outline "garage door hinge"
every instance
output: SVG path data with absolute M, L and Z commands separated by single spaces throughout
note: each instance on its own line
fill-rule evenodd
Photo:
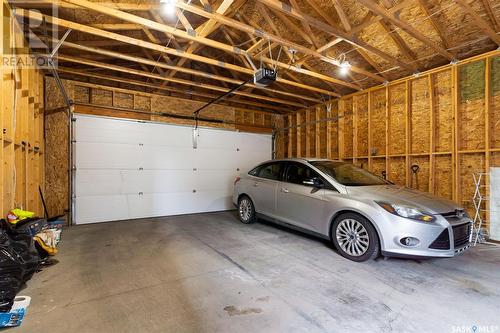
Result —
M 143 195 L 143 192 L 140 192 L 137 194 L 142 195 Z
M 143 171 L 143 167 L 141 167 L 140 166 L 139 171 Z
M 143 146 L 143 143 L 139 143 L 139 146 Z

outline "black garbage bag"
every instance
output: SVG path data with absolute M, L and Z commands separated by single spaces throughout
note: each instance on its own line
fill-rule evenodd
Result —
M 38 269 L 41 260 L 35 247 L 34 241 L 29 234 L 19 233 L 14 229 L 10 228 L 1 222 L 0 237 L 0 312 L 9 312 L 14 299 L 20 289 L 32 276 Z

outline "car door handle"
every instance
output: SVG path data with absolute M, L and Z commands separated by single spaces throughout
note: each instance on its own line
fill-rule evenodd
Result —
M 289 190 L 286 188 L 281 188 L 281 192 L 285 193 L 289 193 Z
M 258 187 L 258 183 L 256 181 L 253 185 L 254 187 Z

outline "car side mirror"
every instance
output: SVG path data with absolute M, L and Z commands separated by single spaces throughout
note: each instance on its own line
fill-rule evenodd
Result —
M 323 181 L 320 178 L 316 177 L 312 177 L 314 178 L 307 179 L 302 182 L 303 185 L 310 186 L 317 188 L 322 188 L 324 185 Z

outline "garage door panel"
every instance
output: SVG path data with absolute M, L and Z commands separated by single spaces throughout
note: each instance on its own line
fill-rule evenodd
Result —
M 77 142 L 77 149 L 75 149 L 75 164 L 77 168 L 86 169 L 139 169 L 142 163 L 144 154 L 142 148 L 138 145 L 110 143 L 86 142 Z
M 191 146 L 187 148 L 183 147 L 165 146 L 143 146 L 143 154 L 144 158 L 140 161 L 141 166 L 146 169 L 177 169 L 192 170 L 195 165 L 195 156 L 196 152 Z
M 148 123 L 144 124 L 144 133 L 141 138 L 141 142 L 145 145 L 155 145 L 162 146 L 175 147 L 192 148 L 192 129 L 184 126 L 179 126 L 160 124 Z M 165 126 L 168 126 L 168 130 L 166 130 Z
M 75 220 L 76 224 L 106 221 L 205 212 L 232 209 L 232 194 L 234 180 L 236 176 L 257 164 L 271 157 L 271 137 L 267 135 L 249 135 L 242 133 L 216 129 L 201 129 L 197 149 L 192 148 L 192 127 L 147 123 L 78 115 L 75 130 L 77 134 L 75 149 L 76 174 L 75 181 Z
M 122 121 L 118 122 L 114 119 L 100 118 L 98 122 L 92 117 L 78 117 L 74 135 L 75 140 L 85 142 L 92 142 L 125 143 L 139 143 L 145 132 L 147 132 L 147 128 L 145 128 L 143 123 L 128 121 Z
M 112 170 L 76 169 L 75 182 L 79 186 L 75 186 L 75 193 L 77 196 L 104 195 L 119 194 L 123 193 L 123 176 L 121 170 Z
M 237 158 L 236 151 L 227 151 L 229 150 L 211 148 L 209 149 L 200 149 L 196 153 L 196 164 L 198 168 L 203 169 L 231 169 L 236 170 L 238 163 Z M 214 158 L 215 155 L 218 158 Z
M 221 130 L 217 131 L 209 129 L 199 129 L 198 148 L 202 149 L 209 148 L 214 148 L 228 150 L 236 150 L 239 140 L 235 140 L 234 136 L 234 132 Z
M 75 219 L 78 224 L 83 224 L 107 221 L 129 219 L 129 215 L 127 199 L 127 195 L 96 195 L 94 196 L 80 196 L 75 204 Z
M 193 170 L 144 170 L 142 171 L 130 171 L 124 172 L 123 183 L 123 188 L 126 193 L 163 193 L 185 191 L 193 191 L 196 181 L 193 177 Z
M 129 218 L 139 218 L 147 216 L 150 217 L 185 214 L 216 211 L 232 209 L 231 198 L 227 196 L 227 191 L 201 191 L 196 193 L 190 192 L 166 193 L 147 194 L 136 196 L 128 195 L 129 209 Z

